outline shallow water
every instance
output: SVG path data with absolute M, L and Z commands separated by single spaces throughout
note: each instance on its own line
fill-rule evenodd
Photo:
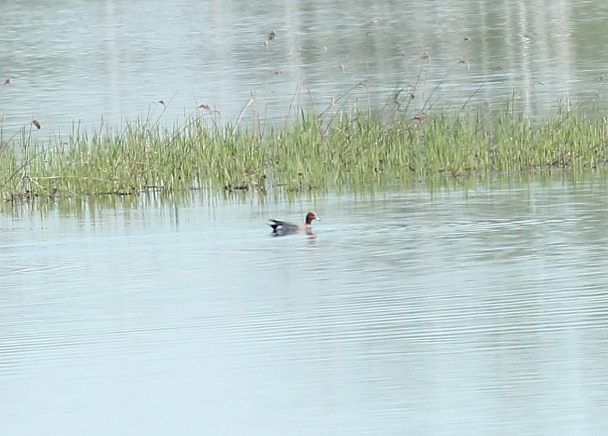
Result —
M 312 1 L 265 2 L 263 6 L 246 1 L 216 2 L 161 1 L 149 0 L 91 2 L 60 0 L 47 4 L 26 0 L 0 2 L 0 27 L 3 37 L 0 47 L 0 122 L 2 139 L 19 138 L 20 127 L 37 139 L 66 138 L 72 130 L 96 131 L 140 118 L 169 125 L 184 123 L 185 116 L 198 115 L 233 124 L 245 107 L 244 120 L 294 120 L 295 108 L 306 107 L 320 111 L 352 106 L 382 108 L 398 92 L 402 111 L 408 105 L 411 112 L 463 107 L 506 108 L 541 116 L 567 98 L 587 106 L 592 102 L 605 102 L 607 58 L 605 25 L 606 3 L 599 0 L 580 2 L 547 0 L 524 2 L 444 0 L 384 2 L 351 1 L 346 8 L 342 2 Z M 40 133 L 31 126 L 32 118 L 43 124 Z M 196 109 L 202 103 L 215 110 Z M 268 40 L 272 29 L 277 38 Z M 9 77 L 11 85 L 1 85 Z
M 273 203 L 208 200 L 193 192 L 191 200 L 175 206 L 142 202 L 141 207 L 84 207 L 76 213 L 27 210 L 0 218 L 0 433 L 16 435 L 53 434 L 406 434 L 606 434 L 608 427 L 608 242 L 605 230 L 608 213 L 606 180 L 597 178 L 575 185 L 562 179 L 521 181 L 495 180 L 449 188 L 399 190 L 364 196 L 324 196 L 310 202 Z M 297 220 L 313 206 L 321 217 L 313 236 L 272 237 L 264 222 L 270 216 Z

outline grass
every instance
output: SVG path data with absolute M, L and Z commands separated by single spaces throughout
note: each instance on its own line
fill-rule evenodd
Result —
M 90 135 L 76 130 L 66 138 L 54 138 L 45 143 L 33 141 L 24 127 L 19 139 L 0 143 L 0 195 L 4 200 L 11 201 L 43 196 L 58 197 L 75 197 L 105 194 L 128 196 L 149 192 L 172 194 L 189 189 L 209 190 L 216 193 L 299 194 L 347 190 L 361 191 L 380 188 L 396 183 L 414 183 L 439 177 L 546 171 L 558 169 L 578 170 L 602 168 L 608 160 L 608 119 L 597 110 L 572 111 L 562 107 L 533 125 L 525 116 L 507 110 L 492 112 L 468 109 L 412 115 L 393 106 L 378 111 L 351 109 L 321 116 L 303 111 L 281 126 L 265 126 L 253 123 L 248 127 L 226 125 L 222 127 L 209 118 L 192 117 L 184 124 L 171 127 L 140 121 L 129 124 L 123 131 L 107 130 Z

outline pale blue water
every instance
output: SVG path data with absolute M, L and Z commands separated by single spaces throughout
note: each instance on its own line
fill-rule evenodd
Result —
M 502 180 L 470 182 L 430 192 L 425 188 L 363 196 L 322 196 L 310 202 L 268 204 L 204 199 L 193 193 L 191 201 L 174 207 L 141 199 L 140 207 L 110 209 L 84 206 L 78 213 L 18 209 L 14 215 L 0 215 L 0 433 L 13 435 L 198 434 L 461 434 L 600 435 L 608 432 L 608 255 L 606 182 L 599 177 L 574 185 L 558 176 L 551 181 Z M 313 207 L 323 220 L 315 223 L 315 236 L 272 237 L 265 221 L 269 216 L 297 220 Z
M 244 108 L 243 121 L 292 119 L 301 107 L 325 111 L 378 108 L 392 103 L 391 95 L 399 91 L 400 109 L 412 113 L 462 107 L 493 109 L 509 107 L 539 117 L 568 98 L 573 106 L 606 103 L 606 33 L 601 19 L 608 10 L 603 1 L 572 2 L 564 0 L 529 3 L 444 1 L 373 3 L 357 1 L 347 3 L 311 1 L 299 2 L 203 2 L 119 1 L 90 2 L 63 0 L 47 3 L 23 0 L 0 2 L 0 111 L 3 138 L 19 137 L 19 129 L 25 126 L 29 136 L 32 118 L 41 122 L 43 130 L 33 133 L 36 140 L 68 135 L 74 129 L 94 131 L 107 127 L 121 128 L 126 120 L 144 119 L 169 125 L 184 123 L 185 116 L 202 116 L 222 123 L 235 122 Z M 195 108 L 202 104 L 209 105 L 215 112 Z M 269 40 L 270 31 L 274 30 L 277 38 Z M 9 77 L 12 85 L 1 85 Z
M 197 193 L 177 204 L 153 198 L 115 199 L 115 207 L 72 200 L 41 210 L 34 206 L 4 204 L 0 220 L 0 435 L 191 434 L 407 434 L 602 435 L 608 433 L 608 390 L 607 191 L 605 177 L 599 173 L 573 184 L 567 174 L 550 179 L 459 180 L 444 188 L 397 189 L 373 195 L 320 196 L 291 202 L 225 201 Z M 289 118 L 298 107 L 335 110 L 384 106 L 399 89 L 403 111 L 412 92 L 409 112 L 469 106 L 486 110 L 513 104 L 513 109 L 541 117 L 563 97 L 585 105 L 604 102 L 606 52 L 603 2 L 472 3 L 459 1 L 415 3 L 246 3 L 77 2 L 65 0 L 47 4 L 29 1 L 0 2 L 0 124 L 2 140 L 30 135 L 32 118 L 40 121 L 43 129 L 32 133 L 34 139 L 65 138 L 73 126 L 90 131 L 140 118 L 171 125 L 195 114 L 221 122 L 236 121 L 244 107 L 243 122 Z M 299 220 L 312 208 L 321 215 L 314 237 L 272 238 L 264 220 L 271 217 Z M 205 103 L 217 112 L 195 108 Z M 271 30 L 278 36 L 265 45 Z

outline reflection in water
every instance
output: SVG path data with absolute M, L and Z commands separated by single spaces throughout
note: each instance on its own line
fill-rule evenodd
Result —
M 357 107 L 383 107 L 395 94 L 406 98 L 400 108 L 408 107 L 412 114 L 449 107 L 511 108 L 541 116 L 565 97 L 588 103 L 602 98 L 607 81 L 602 80 L 606 58 L 603 23 L 597 26 L 607 7 L 602 1 L 572 2 L 564 0 L 526 4 L 519 2 L 467 2 L 460 0 L 415 2 L 410 0 L 373 5 L 359 0 L 350 2 L 347 9 L 336 3 L 308 1 L 294 3 L 268 2 L 261 8 L 246 2 L 206 2 L 193 9 L 190 2 L 133 1 L 127 4 L 110 0 L 95 4 L 62 0 L 47 8 L 35 8 L 28 2 L 0 2 L 0 26 L 7 36 L 0 48 L 0 81 L 10 80 L 10 85 L 0 85 L 0 110 L 4 115 L 2 136 L 11 137 L 35 118 L 44 126 L 40 132 L 27 132 L 42 140 L 60 132 L 65 135 L 74 130 L 98 131 L 106 127 L 117 128 L 126 120 L 142 119 L 172 125 L 193 114 L 223 123 L 235 121 L 246 104 L 248 119 L 274 120 L 293 119 L 302 105 L 321 111 Z
M 5 434 L 109 434 L 225 433 L 270 434 L 530 434 L 605 434 L 608 429 L 608 347 L 607 237 L 604 230 L 608 208 L 604 185 L 595 180 L 577 186 L 560 182 L 517 184 L 498 180 L 466 189 L 377 193 L 366 197 L 324 197 L 311 204 L 260 205 L 217 201 L 213 206 L 196 198 L 175 207 L 159 204 L 134 209 L 124 206 L 68 216 L 50 212 L 2 218 L 0 256 L 0 433 Z M 324 219 L 313 240 L 304 235 L 272 239 L 265 223 L 268 216 L 300 216 L 313 205 Z

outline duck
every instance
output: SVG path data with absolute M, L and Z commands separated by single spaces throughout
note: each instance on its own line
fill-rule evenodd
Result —
M 305 224 L 300 225 L 286 222 L 281 220 L 270 219 L 269 225 L 272 227 L 274 235 L 278 236 L 297 233 L 304 232 L 308 234 L 312 234 L 312 221 L 320 219 L 315 212 L 309 212 L 305 218 Z

